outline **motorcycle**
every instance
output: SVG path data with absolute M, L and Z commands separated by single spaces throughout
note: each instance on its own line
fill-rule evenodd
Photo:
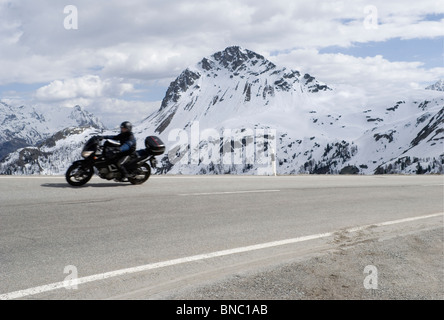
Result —
M 92 177 L 95 172 L 101 179 L 121 181 L 121 174 L 116 163 L 118 159 L 107 157 L 111 150 L 116 149 L 121 143 L 110 139 L 103 139 L 98 136 L 92 136 L 86 143 L 81 153 L 84 160 L 75 161 L 68 169 L 65 175 L 67 182 L 73 186 L 81 186 L 87 183 Z M 165 146 L 161 140 L 155 136 L 148 136 L 145 140 L 145 149 L 137 150 L 130 160 L 125 165 L 129 175 L 128 180 L 131 184 L 136 185 L 144 183 L 150 177 L 151 171 L 150 164 L 153 169 L 158 164 L 155 157 L 163 154 L 165 150 Z

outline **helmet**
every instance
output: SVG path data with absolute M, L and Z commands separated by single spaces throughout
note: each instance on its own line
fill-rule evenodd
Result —
M 121 123 L 120 128 L 124 128 L 129 129 L 127 130 L 131 132 L 132 130 L 132 125 L 129 121 L 125 121 Z

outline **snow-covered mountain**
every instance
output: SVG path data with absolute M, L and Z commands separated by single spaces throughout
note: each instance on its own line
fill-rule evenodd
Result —
M 99 119 L 78 105 L 72 108 L 63 108 L 47 107 L 39 109 L 35 107 L 24 106 L 14 107 L 0 101 L 0 160 L 9 153 L 26 146 L 33 146 L 42 141 L 48 138 L 55 133 L 67 127 L 92 127 L 102 129 L 105 127 Z
M 277 66 L 257 53 L 238 47 L 229 47 L 206 58 L 183 71 L 170 85 L 158 110 L 136 125 L 134 131 L 138 141 L 138 147 L 142 149 L 144 138 L 149 135 L 157 135 L 165 142 L 168 153 L 160 159 L 158 173 L 189 174 L 269 174 L 275 171 L 279 174 L 326 173 L 370 174 L 379 173 L 444 173 L 444 93 L 434 90 L 418 90 L 407 95 L 372 96 L 353 93 L 366 89 L 357 87 L 352 89 L 339 86 L 332 87 L 305 73 Z M 0 172 L 17 173 L 63 173 L 72 161 L 80 156 L 80 145 L 90 136 L 97 133 L 93 131 L 71 132 L 54 144 L 42 145 L 27 158 L 25 151 L 21 150 L 8 156 L 0 166 Z M 20 169 L 30 161 L 34 164 L 25 170 Z M 69 160 L 64 156 L 67 152 L 71 153 Z M 56 161 L 59 165 L 48 170 Z
M 102 131 L 96 128 L 90 127 L 71 127 L 61 130 L 35 146 L 31 146 L 19 149 L 7 155 L 0 163 L 0 173 L 10 175 L 23 175 L 42 174 L 53 175 L 64 174 L 71 163 L 75 160 L 79 159 L 80 151 L 83 147 L 85 143 L 91 136 L 100 134 Z
M 444 91 L 444 80 L 440 80 L 436 82 L 436 83 L 425 88 L 427 90 L 433 90 L 440 91 Z
M 279 67 L 256 53 L 237 47 L 230 47 L 202 60 L 196 65 L 185 70 L 170 86 L 159 110 L 148 117 L 138 128 L 138 137 L 155 133 L 170 144 L 170 155 L 163 158 L 164 170 L 173 173 L 193 174 L 204 173 L 265 173 L 273 170 L 273 154 L 276 154 L 276 170 L 278 174 L 319 173 L 361 173 L 365 174 L 394 172 L 416 173 L 420 167 L 423 172 L 443 172 L 444 150 L 443 108 L 444 97 L 442 93 L 422 90 L 396 101 L 394 97 L 371 97 L 364 101 L 349 96 L 350 90 L 333 89 L 308 74 Z M 241 162 L 238 153 L 244 158 Z
M 318 81 L 308 74 L 301 75 L 300 72 L 278 67 L 263 57 L 251 51 L 242 49 L 238 47 L 231 47 L 202 60 L 196 66 L 188 68 L 170 85 L 163 100 L 159 111 L 153 114 L 144 121 L 141 127 L 153 128 L 156 133 L 161 134 L 168 128 L 183 128 L 193 121 L 198 121 L 208 127 L 214 128 L 221 125 L 228 125 L 233 119 L 245 114 L 254 115 L 265 110 L 268 118 L 275 107 L 282 111 L 288 107 L 307 105 L 312 94 L 316 92 L 331 90 L 328 86 Z M 235 121 L 236 126 L 239 121 Z

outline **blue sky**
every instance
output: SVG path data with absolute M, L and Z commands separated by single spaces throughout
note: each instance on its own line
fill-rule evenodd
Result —
M 0 100 L 11 104 L 48 105 L 71 107 L 78 104 L 102 118 L 111 127 L 121 122 L 123 115 L 133 121 L 143 118 L 158 108 L 168 86 L 184 69 L 195 64 L 203 58 L 232 45 L 238 45 L 263 55 L 279 66 L 306 72 L 331 85 L 361 86 L 370 92 L 400 88 L 419 89 L 444 77 L 444 6 L 436 0 L 410 1 L 391 1 L 375 0 L 369 4 L 366 0 L 299 1 L 277 0 L 272 2 L 261 0 L 208 0 L 204 2 L 195 0 L 133 0 L 124 2 L 115 0 L 74 0 L 70 2 L 76 11 L 66 11 L 66 4 L 49 0 L 0 0 Z

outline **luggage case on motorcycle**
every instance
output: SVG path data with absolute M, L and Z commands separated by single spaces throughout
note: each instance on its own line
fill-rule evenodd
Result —
M 165 146 L 161 139 L 155 136 L 147 136 L 145 140 L 145 146 L 147 151 L 151 154 L 155 156 L 162 155 L 165 151 Z

